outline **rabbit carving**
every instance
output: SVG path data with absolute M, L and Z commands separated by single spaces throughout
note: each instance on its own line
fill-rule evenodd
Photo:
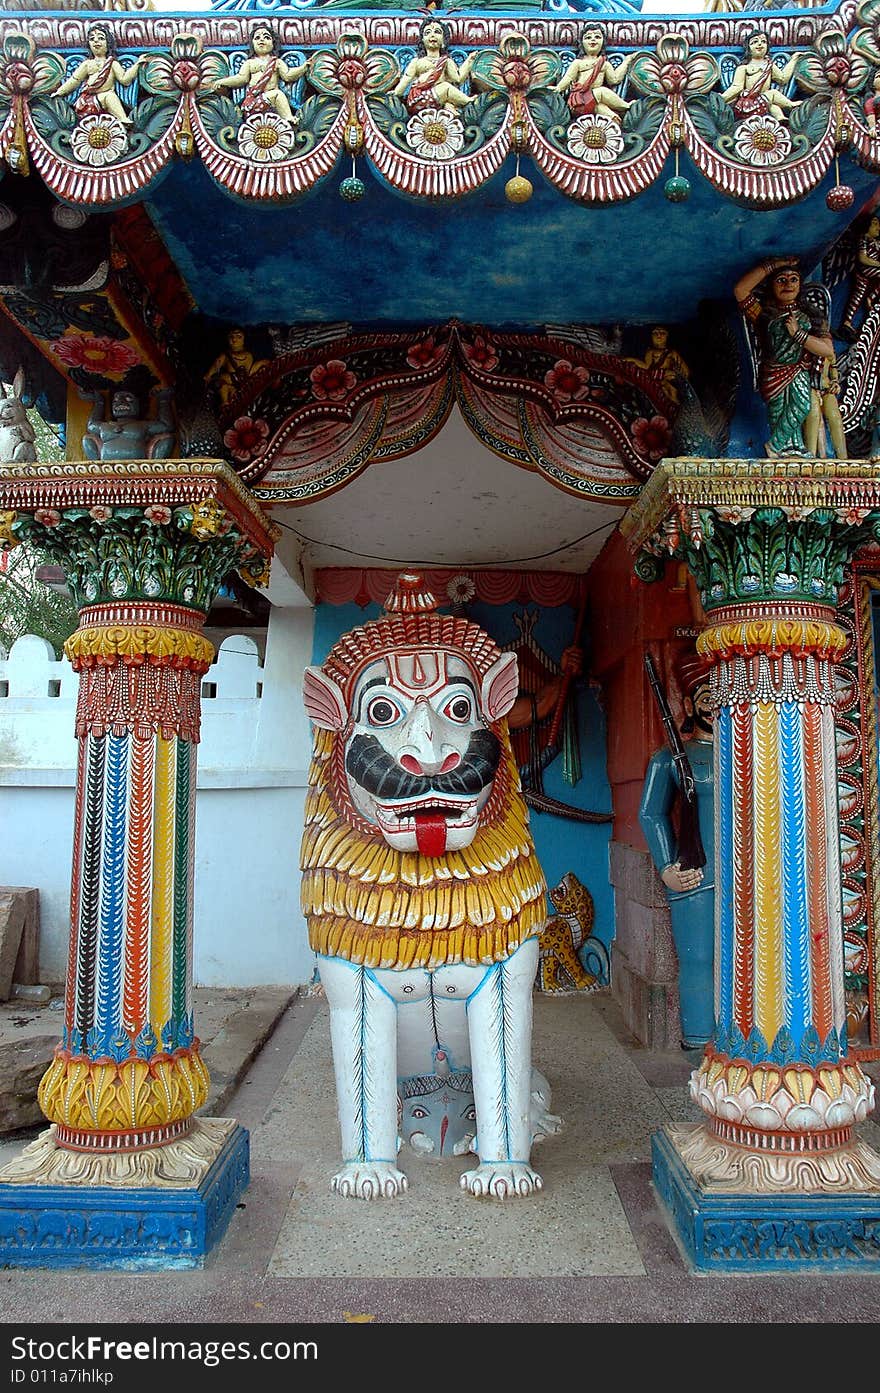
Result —
M 36 461 L 35 433 L 21 398 L 24 387 L 24 372 L 20 368 L 13 381 L 11 395 L 0 382 L 0 465 Z

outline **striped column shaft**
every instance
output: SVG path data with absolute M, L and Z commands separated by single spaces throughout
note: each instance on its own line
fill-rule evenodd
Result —
M 132 613 L 119 615 L 101 662 L 82 666 L 77 722 L 79 744 L 71 896 L 71 931 L 63 1039 L 40 1086 L 40 1103 L 63 1146 L 104 1151 L 158 1145 L 179 1135 L 207 1095 L 208 1076 L 194 1034 L 191 985 L 195 791 L 200 685 L 211 651 L 198 633 L 203 615 L 188 616 L 174 606 L 166 629 L 155 622 L 163 617 L 153 604 L 149 634 Z M 169 632 L 189 636 L 175 647 L 190 653 L 190 662 L 168 662 Z M 87 638 L 81 646 L 92 655 L 100 642 L 86 621 Z M 120 661 L 118 649 L 137 654 L 139 643 L 147 648 L 138 662 Z M 78 648 L 74 635 L 72 659 L 76 664 Z
M 823 1042 L 834 1027 L 840 1035 L 845 1021 L 831 1011 L 829 942 L 842 936 L 840 905 L 829 894 L 826 776 L 829 755 L 818 738 L 824 729 L 819 707 L 765 703 L 723 710 L 718 716 L 718 777 L 721 794 L 719 813 L 724 831 L 721 874 L 721 929 L 719 1022 L 728 1035 L 734 1028 L 748 1045 L 750 1058 L 767 1057 L 783 1028 L 798 1049 L 811 1028 Z
M 92 1057 L 113 1056 L 127 1040 L 135 1046 L 149 1032 L 170 1051 L 190 1042 L 192 1034 L 191 999 L 188 983 L 191 924 L 192 845 L 191 800 L 196 747 L 186 742 L 153 737 L 85 736 L 83 796 L 80 817 L 87 830 L 85 858 L 77 867 L 78 889 L 72 900 L 71 970 L 67 987 L 64 1046 Z
M 765 620 L 712 625 L 700 636 L 700 650 L 716 659 L 711 681 L 717 705 L 716 758 L 716 1034 L 702 1064 L 692 1077 L 691 1090 L 722 1138 L 751 1146 L 785 1150 L 823 1149 L 845 1144 L 872 1104 L 872 1088 L 847 1050 L 843 973 L 843 940 L 832 660 L 844 637 L 833 624 L 787 624 L 785 644 Z

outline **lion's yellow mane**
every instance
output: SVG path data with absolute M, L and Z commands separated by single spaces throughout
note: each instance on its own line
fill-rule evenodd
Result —
M 337 810 L 330 793 L 336 733 L 316 729 L 302 848 L 302 909 L 308 923 L 310 946 L 317 952 L 373 967 L 400 968 L 415 966 L 434 968 L 450 963 L 490 963 L 506 959 L 529 937 L 540 933 L 546 918 L 546 884 L 529 831 L 527 809 L 519 791 L 519 778 L 505 723 L 499 732 L 506 770 L 498 782 L 507 792 L 499 808 L 493 795 L 487 824 L 479 826 L 471 846 L 435 858 L 393 849 L 379 836 L 360 831 Z

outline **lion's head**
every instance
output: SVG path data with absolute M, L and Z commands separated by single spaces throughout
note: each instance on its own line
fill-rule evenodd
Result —
M 341 637 L 322 666 L 306 669 L 303 691 L 307 710 L 316 726 L 336 732 L 341 737 L 342 765 L 336 796 L 340 810 L 356 826 L 374 828 L 392 848 L 434 856 L 469 846 L 490 798 L 501 755 L 501 743 L 496 728 L 515 700 L 518 680 L 515 653 L 502 653 L 479 626 L 465 619 L 436 614 L 437 602 L 415 575 L 403 574 L 386 604 L 387 615 Z
M 387 604 L 388 614 L 341 637 L 321 668 L 308 668 L 303 688 L 307 709 L 316 727 L 302 850 L 302 902 L 314 950 L 381 967 L 439 966 L 447 962 L 494 962 L 507 957 L 528 937 L 541 931 L 546 915 L 546 884 L 533 845 L 504 717 L 517 694 L 516 655 L 502 653 L 478 625 L 457 616 L 440 616 L 418 577 L 403 575 Z

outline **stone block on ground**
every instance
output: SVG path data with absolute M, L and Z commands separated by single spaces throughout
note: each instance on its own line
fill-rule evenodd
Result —
M 9 1000 L 28 910 L 30 906 L 29 892 L 15 887 L 2 887 L 0 891 L 0 1000 Z
M 37 1125 L 45 1121 L 37 1102 L 37 1090 L 41 1079 L 52 1059 L 58 1036 L 50 1035 L 27 1036 L 18 1040 L 0 1043 L 0 1134 L 6 1134 Z
M 23 985 L 33 985 L 39 983 L 40 911 L 40 894 L 37 888 L 9 887 L 24 901 L 24 918 L 18 952 L 13 972 L 13 982 Z

